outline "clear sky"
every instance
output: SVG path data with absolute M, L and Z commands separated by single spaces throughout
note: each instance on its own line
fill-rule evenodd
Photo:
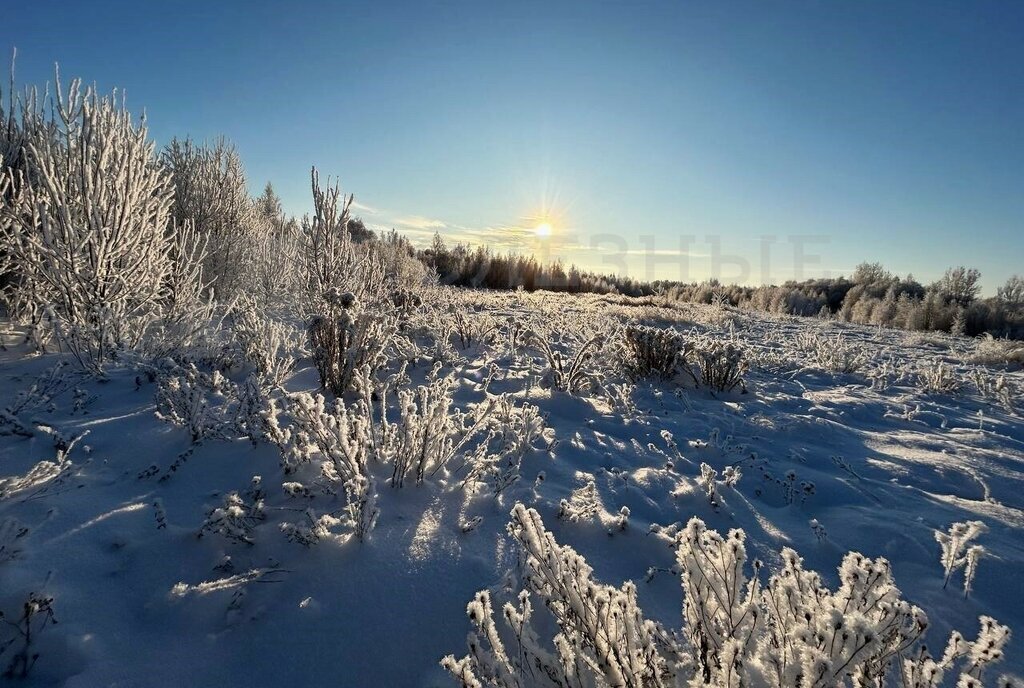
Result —
M 254 193 L 270 179 L 292 214 L 309 209 L 308 167 L 340 177 L 344 190 L 354 192 L 364 220 L 375 227 L 394 227 L 424 242 L 438 228 L 446 237 L 541 253 L 605 272 L 624 270 L 639 278 L 700 279 L 716 273 L 725 281 L 752 282 L 848 272 L 861 260 L 881 261 L 891 270 L 929 282 L 953 263 L 979 267 L 987 293 L 1024 266 L 1024 2 L 759 2 L 370 2 L 61 2 L 1 0 L 0 45 L 18 47 L 18 82 L 43 83 L 59 61 L 63 74 L 126 89 L 130 109 L 148 112 L 151 133 L 160 144 L 179 134 L 201 139 L 226 134 L 243 155 Z M 546 220 L 553 231 L 541 238 L 532 229 Z

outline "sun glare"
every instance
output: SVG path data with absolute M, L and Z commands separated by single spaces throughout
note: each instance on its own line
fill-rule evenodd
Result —
M 551 235 L 552 231 L 552 227 L 550 223 L 545 222 L 540 224 L 535 227 L 535 234 L 539 237 L 547 237 Z

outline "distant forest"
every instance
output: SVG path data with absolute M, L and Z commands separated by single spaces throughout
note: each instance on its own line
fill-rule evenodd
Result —
M 886 270 L 880 263 L 861 263 L 851 277 L 813 279 L 753 287 L 721 284 L 718 280 L 688 283 L 662 280 L 647 282 L 623 276 L 595 274 L 556 262 L 542 264 L 534 256 L 495 252 L 483 246 L 447 245 L 437 233 L 430 247 L 414 252 L 421 261 L 434 270 L 441 284 L 503 290 L 515 289 L 618 294 L 636 297 L 659 297 L 667 301 L 728 305 L 780 314 L 834 318 L 848 322 L 923 331 L 941 331 L 970 336 L 988 333 L 998 337 L 1024 339 L 1024 278 L 1015 274 L 990 298 L 979 298 L 981 273 L 973 268 L 951 267 L 940 280 L 926 286 L 909 275 L 902 278 Z M 365 229 L 357 219 L 356 232 L 365 236 Z

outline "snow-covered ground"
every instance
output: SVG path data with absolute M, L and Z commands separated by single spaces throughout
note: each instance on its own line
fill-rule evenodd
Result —
M 1021 371 L 969 363 L 975 344 L 969 340 L 845 325 L 813 319 L 776 318 L 703 306 L 663 307 L 630 299 L 467 292 L 452 297 L 469 316 L 496 327 L 481 341 L 427 349 L 408 370 L 414 384 L 423 383 L 435 355 L 456 375 L 455 405 L 467 411 L 496 394 L 538 406 L 550 430 L 521 461 L 521 479 L 495 498 L 487 488 L 466 489 L 461 454 L 421 484 L 390 487 L 391 466 L 373 465 L 380 517 L 366 542 L 327 537 L 309 547 L 289 541 L 279 524 L 302 522 L 306 508 L 329 512 L 325 496 L 288 495 L 277 446 L 240 437 L 206 438 L 172 475 L 167 469 L 191 446 L 188 430 L 157 418 L 154 399 L 158 383 L 137 366 L 113 368 L 104 381 L 77 375 L 70 365 L 49 394 L 18 398 L 58 363 L 58 355 L 31 355 L 11 337 L 0 357 L 0 409 L 25 404 L 0 434 L 0 610 L 14 620 L 29 592 L 52 596 L 56 620 L 34 637 L 38 659 L 26 685 L 107 686 L 452 686 L 438 660 L 465 653 L 468 601 L 485 587 L 504 600 L 519 586 L 519 557 L 505 529 L 516 501 L 537 509 L 557 539 L 583 554 L 603 583 L 637 582 L 643 613 L 671 627 L 680 627 L 682 592 L 670 542 L 649 530 L 699 517 L 719 532 L 742 527 L 752 554 L 774 568 L 782 547 L 793 547 L 834 586 L 837 566 L 849 549 L 889 560 L 904 596 L 930 614 L 929 645 L 940 651 L 952 627 L 974 638 L 980 614 L 1024 630 L 1024 433 Z M 511 346 L 510 322 L 557 335 L 599 333 L 631 320 L 736 339 L 747 351 L 745 389 L 720 394 L 679 382 L 628 381 L 615 367 L 609 343 L 587 364 L 600 379 L 590 390 L 571 395 L 542 385 L 543 361 L 536 348 Z M 964 596 L 961 571 L 944 587 L 935 533 L 967 520 L 980 520 L 989 528 L 977 541 L 986 548 L 969 598 Z M 232 491 L 245 497 L 253 476 L 260 476 L 265 505 L 247 544 L 210 531 L 196 538 L 208 515 Z M 719 471 L 736 466 L 743 475 L 734 487 L 719 482 L 714 506 L 699 483 L 702 462 Z M 284 384 L 290 392 L 318 390 L 319 377 L 306 357 Z M 562 499 L 577 507 L 596 496 L 596 513 L 576 520 L 559 516 Z M 1024 674 L 1020 641 L 1011 640 L 1007 660 L 996 670 Z M 87 431 L 60 463 L 56 448 Z M 837 357 L 849 360 L 853 372 L 832 372 Z M 239 384 L 247 372 L 237 365 L 224 374 Z M 629 509 L 625 528 L 619 522 L 622 506 Z M 1008 391 L 993 392 L 1001 375 Z M 1 671 L 14 650 L 0 656 Z

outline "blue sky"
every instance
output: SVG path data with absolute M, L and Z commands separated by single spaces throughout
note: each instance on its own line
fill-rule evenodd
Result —
M 64 75 L 126 89 L 130 109 L 148 112 L 151 134 L 162 144 L 176 134 L 208 139 L 223 133 L 240 148 L 255 193 L 270 179 L 293 214 L 309 209 L 308 167 L 339 177 L 369 225 L 396 228 L 424 241 L 437 228 L 447 237 L 558 257 L 601 271 L 626 271 L 640 278 L 700 279 L 716 273 L 725 281 L 776 282 L 796 276 L 849 273 L 860 260 L 882 261 L 891 270 L 930 282 L 953 263 L 979 267 L 987 293 L 1024 265 L 1024 2 L 663 2 L 213 3 L 5 2 L 0 45 L 18 46 L 18 82 L 43 83 L 59 61 Z M 555 228 L 549 238 L 537 238 L 531 230 L 544 216 Z

